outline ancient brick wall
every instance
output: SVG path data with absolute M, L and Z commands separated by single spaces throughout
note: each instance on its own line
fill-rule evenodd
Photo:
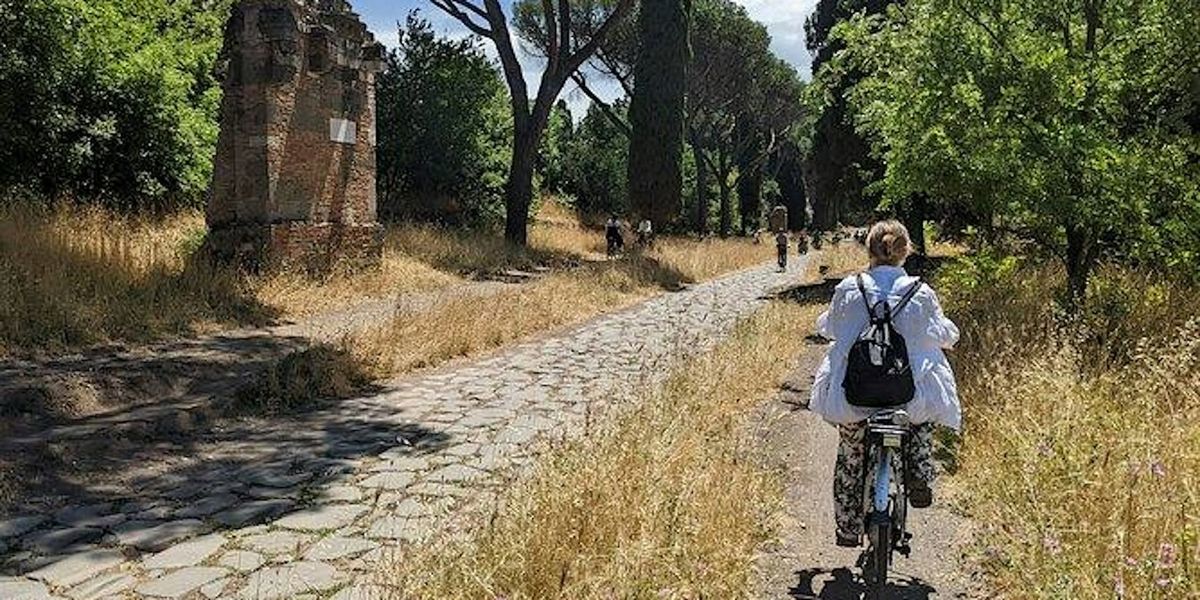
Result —
M 379 258 L 381 233 L 376 218 L 375 175 L 375 75 L 382 67 L 382 48 L 344 0 L 242 0 L 234 6 L 225 33 L 226 77 L 214 177 L 207 212 L 212 250 L 217 257 L 259 267 L 297 263 L 306 268 L 322 267 L 342 260 L 371 263 Z

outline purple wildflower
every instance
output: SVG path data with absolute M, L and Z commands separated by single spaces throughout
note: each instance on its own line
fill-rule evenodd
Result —
M 1164 464 L 1160 461 L 1154 460 L 1150 465 L 1150 471 L 1155 477 L 1162 478 L 1166 476 L 1166 468 Z
M 1176 546 L 1170 543 L 1161 543 L 1159 551 L 1158 566 L 1163 569 L 1171 569 L 1176 565 L 1177 553 Z
M 1061 542 L 1055 535 L 1048 533 L 1044 535 L 1042 542 L 1044 549 L 1052 555 L 1058 555 L 1061 551 Z

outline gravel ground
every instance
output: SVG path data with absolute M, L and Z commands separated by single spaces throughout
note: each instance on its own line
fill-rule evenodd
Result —
M 786 517 L 779 539 L 760 560 L 761 576 L 757 597 L 772 599 L 859 599 L 866 591 L 856 564 L 860 550 L 839 548 L 834 545 L 832 474 L 837 444 L 836 430 L 805 409 L 813 374 L 825 347 L 816 343 L 807 350 L 801 364 L 775 402 L 768 403 L 757 413 L 754 427 L 767 459 L 786 479 Z M 888 599 L 985 598 L 964 555 L 971 533 L 969 520 L 940 505 L 936 487 L 934 508 L 911 511 L 909 529 L 914 535 L 911 558 L 897 557 L 887 595 Z

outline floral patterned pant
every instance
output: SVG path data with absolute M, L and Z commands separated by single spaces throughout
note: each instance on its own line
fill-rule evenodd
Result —
M 864 486 L 866 465 L 864 444 L 866 431 L 866 423 L 839 426 L 840 441 L 834 475 L 834 490 L 835 520 L 839 535 L 846 537 L 860 537 L 864 532 Z M 907 439 L 904 450 L 904 458 L 909 474 L 932 485 L 935 476 L 935 470 L 932 458 L 933 434 L 934 426 L 931 422 L 914 426 L 912 435 Z

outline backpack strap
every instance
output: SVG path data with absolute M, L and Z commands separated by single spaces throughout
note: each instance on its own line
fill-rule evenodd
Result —
M 924 282 L 919 276 L 917 280 L 902 297 L 896 306 L 892 311 L 892 316 L 899 314 L 908 304 L 919 290 Z
M 862 273 L 858 273 L 856 277 L 858 288 L 863 299 L 864 305 L 867 311 L 870 322 L 875 322 L 875 316 L 873 308 L 871 304 L 865 287 Z

